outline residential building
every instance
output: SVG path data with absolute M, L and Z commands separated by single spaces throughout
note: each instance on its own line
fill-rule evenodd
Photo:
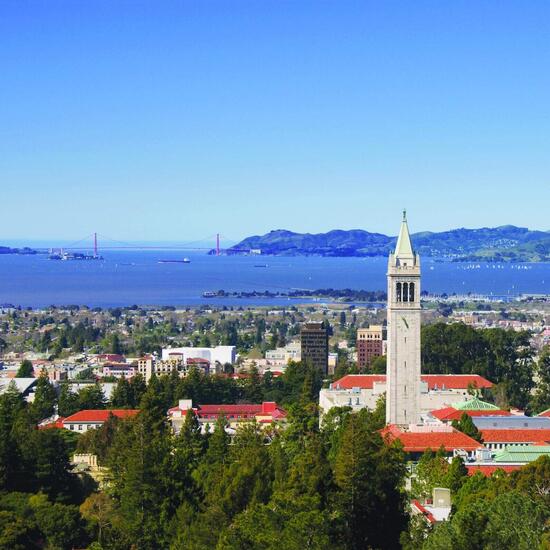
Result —
M 83 433 L 90 429 L 100 428 L 108 419 L 112 415 L 120 419 L 125 419 L 135 417 L 139 412 L 139 410 L 129 409 L 94 410 L 93 410 L 82 410 L 64 419 L 62 423 L 63 428 L 79 433 Z
M 317 323 L 309 322 L 302 326 L 301 331 L 301 362 L 310 364 L 320 371 L 325 377 L 328 373 L 328 361 L 329 343 L 328 330 L 324 327 L 322 323 Z
M 186 416 L 190 410 L 197 416 L 202 432 L 212 431 L 217 420 L 222 415 L 226 418 L 228 425 L 228 433 L 233 433 L 239 424 L 246 422 L 255 421 L 265 425 L 269 425 L 273 423 L 280 424 L 286 422 L 287 413 L 274 402 L 264 402 L 260 404 L 224 404 L 202 405 L 193 406 L 192 400 L 184 399 L 179 401 L 178 406 L 169 409 L 168 414 L 170 420 L 174 431 L 178 433 L 185 420 Z
M 405 211 L 394 253 L 389 253 L 387 279 L 388 287 L 387 315 L 388 333 L 387 362 L 386 417 L 386 423 L 404 426 L 420 422 L 421 406 L 420 402 L 421 384 L 421 350 L 420 339 L 421 335 L 420 268 L 420 256 L 413 251 Z
M 368 328 L 362 328 L 357 330 L 356 350 L 357 356 L 357 365 L 360 369 L 364 369 L 370 365 L 374 358 L 384 355 L 384 341 L 386 337 L 386 329 L 381 325 L 373 325 Z

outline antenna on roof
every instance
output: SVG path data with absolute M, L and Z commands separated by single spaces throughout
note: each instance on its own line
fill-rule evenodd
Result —
M 406 209 L 403 209 L 403 221 L 406 221 Z

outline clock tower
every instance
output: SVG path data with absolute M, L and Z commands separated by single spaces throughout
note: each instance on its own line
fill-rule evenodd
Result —
M 388 328 L 386 403 L 386 422 L 403 426 L 420 422 L 420 392 L 421 354 L 420 341 L 421 319 L 420 290 L 420 256 L 413 251 L 405 211 L 404 212 L 395 252 L 389 255 L 387 278 L 388 283 L 387 318 Z

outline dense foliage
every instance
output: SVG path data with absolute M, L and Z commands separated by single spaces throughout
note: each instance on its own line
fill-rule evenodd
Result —
M 524 409 L 529 405 L 534 384 L 533 376 L 535 367 L 534 352 L 530 345 L 530 336 L 528 332 L 517 332 L 512 330 L 492 329 L 476 329 L 461 323 L 446 324 L 437 323 L 422 327 L 422 369 L 424 373 L 461 374 L 479 374 L 497 385 L 492 392 L 497 403 L 504 408 L 512 406 Z

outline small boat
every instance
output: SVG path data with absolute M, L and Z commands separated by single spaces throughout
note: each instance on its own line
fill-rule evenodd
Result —
M 254 267 L 257 268 L 267 268 L 268 266 L 268 264 L 255 264 Z
M 158 263 L 164 264 L 165 263 L 182 263 L 186 264 L 191 263 L 190 259 L 188 258 L 183 258 L 182 260 L 174 259 L 164 259 L 158 260 Z

